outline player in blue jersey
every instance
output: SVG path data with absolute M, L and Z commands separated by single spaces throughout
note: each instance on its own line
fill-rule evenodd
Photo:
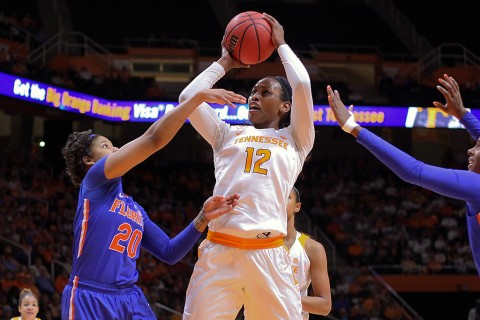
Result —
M 239 196 L 235 193 L 228 196 L 213 196 L 206 200 L 201 211 L 191 224 L 172 239 L 159 227 L 151 221 L 143 208 L 123 191 L 121 177 L 131 169 L 165 146 L 174 136 L 185 122 L 190 113 L 201 103 L 206 102 L 234 105 L 232 102 L 245 103 L 245 98 L 230 91 L 219 89 L 201 91 L 185 101 L 151 125 L 143 135 L 119 148 L 113 146 L 111 142 L 104 136 L 93 134 L 91 130 L 71 134 L 62 150 L 62 154 L 66 162 L 67 171 L 75 186 L 79 186 L 79 197 L 74 223 L 73 261 L 69 284 L 64 288 L 62 299 L 62 319 L 156 319 L 141 289 L 135 285 L 138 278 L 136 263 L 141 247 L 168 264 L 175 264 L 192 248 L 204 231 L 209 221 L 229 212 L 236 206 Z
M 453 78 L 445 74 L 443 78 L 439 79 L 440 85 L 436 86 L 446 100 L 445 104 L 435 101 L 434 105 L 448 114 L 457 118 L 465 127 L 477 144 L 468 150 L 468 170 L 455 170 L 428 165 L 410 156 L 356 123 L 352 114 L 352 106 L 348 110 L 343 103 L 338 92 L 327 86 L 329 104 L 340 126 L 345 131 L 351 134 L 367 149 L 388 167 L 398 176 L 405 181 L 425 188 L 445 196 L 466 201 L 467 207 L 467 225 L 469 240 L 477 270 L 480 274 L 480 150 L 480 121 L 464 107 L 458 84 Z

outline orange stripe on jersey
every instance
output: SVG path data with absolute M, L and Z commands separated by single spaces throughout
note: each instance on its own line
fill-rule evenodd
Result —
M 215 232 L 209 230 L 207 234 L 207 239 L 214 243 L 220 244 L 236 248 L 245 250 L 258 249 L 264 249 L 275 248 L 283 245 L 284 243 L 283 236 L 281 235 L 276 237 L 259 239 L 257 238 L 241 238 L 226 234 Z
M 81 256 L 82 253 L 88 227 L 89 211 L 89 201 L 88 199 L 84 199 L 83 208 L 83 217 L 82 222 L 81 233 L 78 246 L 78 251 L 77 258 Z
M 476 216 L 478 224 L 480 224 L 480 212 L 476 214 Z
M 73 282 L 73 283 L 70 300 L 69 303 L 69 320 L 74 320 L 74 300 L 75 292 L 78 286 L 78 276 L 75 276 Z

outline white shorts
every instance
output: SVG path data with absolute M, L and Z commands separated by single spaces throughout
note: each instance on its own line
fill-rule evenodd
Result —
M 265 249 L 245 250 L 214 243 L 205 239 L 199 247 L 199 259 L 195 265 L 187 290 L 185 308 L 183 316 L 184 320 L 226 319 L 231 320 L 235 319 L 240 309 L 244 306 L 245 319 L 254 320 L 261 320 L 278 319 L 291 320 L 302 319 L 301 310 L 302 310 L 300 294 L 295 285 L 287 249 L 283 245 L 275 248 Z

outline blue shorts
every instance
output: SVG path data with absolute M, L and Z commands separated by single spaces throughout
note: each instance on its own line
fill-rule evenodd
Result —
M 95 283 L 82 280 L 78 284 L 71 281 L 65 287 L 62 296 L 62 302 L 61 306 L 62 312 L 62 320 L 110 319 L 113 320 L 143 320 L 147 319 L 156 320 L 156 317 L 141 289 L 134 285 L 123 288 L 116 286 L 110 286 L 103 284 Z

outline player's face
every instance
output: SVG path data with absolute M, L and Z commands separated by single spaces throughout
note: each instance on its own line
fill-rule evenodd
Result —
M 468 152 L 467 152 L 469 156 L 468 161 L 468 170 L 474 172 L 478 174 L 480 174 L 480 139 L 478 139 L 476 145 L 468 150 Z
M 285 113 L 285 107 L 281 98 L 282 94 L 282 89 L 280 84 L 274 78 L 264 78 L 257 82 L 257 84 L 253 87 L 250 95 L 248 99 L 249 109 L 249 121 L 257 128 L 272 128 L 279 129 L 279 124 Z
M 301 203 L 297 203 L 295 191 L 292 190 L 289 195 L 288 201 L 287 204 L 287 217 L 288 221 L 291 217 L 293 217 L 295 213 L 299 212 L 301 205 Z
M 103 136 L 97 135 L 99 136 L 96 136 L 92 143 L 91 150 L 92 156 L 94 161 L 96 162 L 105 156 L 109 155 L 117 151 L 118 149 L 119 148 L 113 146 L 112 142 L 110 140 Z
M 36 315 L 38 314 L 39 310 L 38 302 L 36 298 L 30 295 L 28 295 L 23 298 L 21 305 L 18 308 L 19 312 L 22 316 L 22 320 L 31 320 L 35 319 Z

